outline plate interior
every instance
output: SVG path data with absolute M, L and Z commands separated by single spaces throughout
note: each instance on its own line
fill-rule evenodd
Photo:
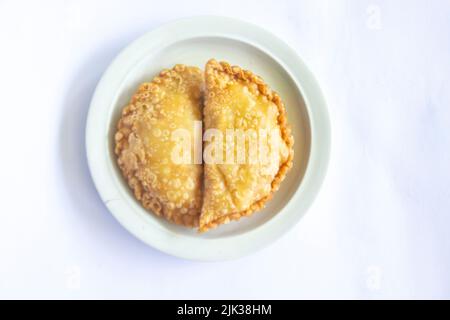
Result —
M 171 234 L 198 238 L 213 239 L 222 238 L 246 233 L 262 225 L 278 214 L 282 214 L 281 210 L 291 198 L 300 185 L 308 164 L 311 144 L 311 129 L 307 109 L 300 89 L 286 70 L 271 56 L 259 48 L 241 40 L 218 36 L 213 37 L 199 37 L 188 39 L 163 46 L 158 50 L 151 49 L 143 54 L 141 59 L 130 69 L 123 80 L 110 108 L 109 123 L 109 136 L 107 140 L 108 157 L 110 161 L 110 169 L 113 173 L 115 181 L 122 197 L 130 202 L 135 214 L 140 216 L 144 224 L 152 224 L 167 230 Z M 294 151 L 294 165 L 278 191 L 264 209 L 248 218 L 243 218 L 237 222 L 233 222 L 203 234 L 199 234 L 194 230 L 172 224 L 146 211 L 134 197 L 123 177 L 117 165 L 113 147 L 113 138 L 116 125 L 122 109 L 127 103 L 140 83 L 150 81 L 164 68 L 170 68 L 179 63 L 195 66 L 203 69 L 206 62 L 212 58 L 223 60 L 249 70 L 262 77 L 271 88 L 279 93 L 287 109 L 288 121 L 292 128 L 292 132 L 295 140 Z

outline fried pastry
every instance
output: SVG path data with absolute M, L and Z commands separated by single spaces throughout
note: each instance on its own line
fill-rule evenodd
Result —
M 202 165 L 193 163 L 179 164 L 174 163 L 171 158 L 171 151 L 175 147 L 175 143 L 171 138 L 171 133 L 177 129 L 185 129 L 193 134 L 193 122 L 202 120 L 202 103 L 203 73 L 199 68 L 177 65 L 172 69 L 163 71 L 150 82 L 141 84 L 131 99 L 130 103 L 124 108 L 118 124 L 115 136 L 115 152 L 118 158 L 118 164 L 135 196 L 146 209 L 175 223 L 191 227 L 197 226 L 202 202 L 202 180 L 203 170 Z
M 246 162 L 230 161 L 208 163 L 204 163 L 204 192 L 202 209 L 199 224 L 199 231 L 202 232 L 233 220 L 237 220 L 244 216 L 248 216 L 262 208 L 278 188 L 292 164 L 293 158 L 293 139 L 286 118 L 285 108 L 278 94 L 273 91 L 264 83 L 262 79 L 251 72 L 235 66 L 231 66 L 227 63 L 211 60 L 206 64 L 205 77 L 206 84 L 205 91 L 205 104 L 203 112 L 204 130 L 217 129 L 225 136 L 228 129 L 257 132 L 261 129 L 268 130 L 270 138 L 261 144 L 258 139 L 259 147 L 266 150 L 266 161 L 250 162 L 250 149 L 253 144 L 250 140 L 244 143 L 244 155 L 248 158 Z M 229 150 L 231 145 L 224 143 L 225 147 L 217 151 L 221 155 L 228 153 L 233 154 L 237 157 L 236 150 Z M 204 143 L 204 153 L 208 148 L 215 141 L 211 140 Z M 230 148 L 236 148 L 236 141 Z

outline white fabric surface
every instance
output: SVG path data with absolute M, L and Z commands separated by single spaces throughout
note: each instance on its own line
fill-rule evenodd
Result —
M 0 162 L 1 217 L 0 226 L 0 298 L 450 298 L 450 1 L 383 1 L 379 0 L 294 1 L 172 1 L 1 1 L 0 5 L 0 82 L 2 106 L 0 132 L 2 144 Z M 308 64 L 317 77 L 328 101 L 332 124 L 332 155 L 326 181 L 316 201 L 303 220 L 290 232 L 269 247 L 250 256 L 234 261 L 215 263 L 200 263 L 181 260 L 156 251 L 138 241 L 118 224 L 100 201 L 89 175 L 84 152 L 84 130 L 87 108 L 96 83 L 113 57 L 133 39 L 165 22 L 181 17 L 201 14 L 217 14 L 239 18 L 261 25 L 289 43 Z

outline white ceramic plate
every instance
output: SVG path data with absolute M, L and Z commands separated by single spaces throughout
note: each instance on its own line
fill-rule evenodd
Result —
M 110 211 L 122 225 L 138 238 L 155 248 L 172 255 L 195 260 L 220 260 L 240 257 L 266 245 L 285 233 L 298 222 L 312 202 L 324 178 L 329 157 L 330 141 L 329 120 L 325 102 L 319 87 L 311 72 L 293 50 L 274 35 L 254 25 L 228 18 L 218 17 L 195 17 L 170 23 L 146 34 L 132 43 L 121 52 L 105 72 L 95 91 L 91 104 L 87 122 L 86 143 L 88 161 L 93 179 L 103 201 Z M 288 120 L 292 126 L 295 143 L 294 165 L 277 193 L 264 209 L 251 217 L 242 219 L 200 235 L 193 230 L 171 224 L 149 213 L 136 201 L 117 167 L 113 150 L 113 134 L 121 110 L 128 101 L 139 83 L 151 80 L 162 68 L 169 68 L 178 62 L 203 68 L 207 60 L 213 57 L 246 68 L 263 77 L 270 87 L 279 93 L 287 108 Z

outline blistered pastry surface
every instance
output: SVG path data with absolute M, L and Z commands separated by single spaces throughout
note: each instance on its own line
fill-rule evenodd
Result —
M 188 131 L 193 135 L 194 121 L 202 121 L 203 77 L 203 73 L 199 68 L 177 65 L 172 69 L 163 71 L 149 83 L 143 83 L 131 99 L 130 103 L 124 108 L 118 124 L 115 136 L 115 151 L 120 169 L 136 197 L 146 209 L 177 224 L 193 227 L 198 225 L 202 201 L 203 170 L 202 165 L 193 163 L 179 164 L 172 162 L 171 154 L 176 142 L 170 138 L 173 131 L 180 128 Z
M 279 96 L 266 85 L 261 78 L 248 71 L 235 66 L 231 66 L 227 63 L 210 60 L 206 66 L 205 77 L 206 85 L 205 89 L 204 130 L 213 128 L 225 133 L 227 129 L 241 130 L 245 132 L 265 129 L 272 133 L 271 139 L 267 140 L 266 145 L 268 152 L 267 160 L 254 163 L 217 163 L 204 165 L 204 182 L 205 190 L 199 230 L 205 231 L 232 220 L 237 220 L 244 216 L 248 216 L 262 208 L 278 188 L 292 164 L 293 158 L 293 139 L 286 118 L 285 108 Z M 245 151 L 248 160 L 249 146 Z M 208 148 L 208 141 L 204 146 Z

